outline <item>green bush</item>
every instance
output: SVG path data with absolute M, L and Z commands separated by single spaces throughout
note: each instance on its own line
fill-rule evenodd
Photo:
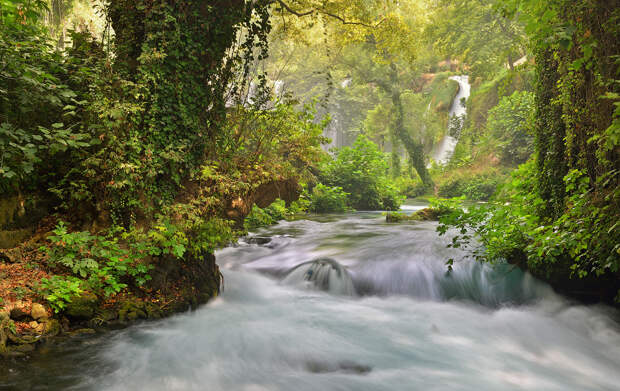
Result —
M 142 285 L 152 277 L 148 274 L 149 266 L 141 262 L 147 255 L 154 255 L 161 250 L 156 246 L 152 245 L 146 246 L 142 243 L 133 243 L 130 249 L 121 248 L 116 238 L 108 238 L 91 234 L 87 231 L 70 233 L 64 223 L 60 222 L 48 238 L 50 244 L 41 248 L 48 256 L 48 265 L 53 268 L 61 268 L 82 279 L 85 287 L 97 294 L 111 295 L 119 292 L 128 285 L 123 280 L 129 277 L 138 285 Z M 177 244 L 171 244 L 174 248 L 172 252 L 182 251 Z
M 249 230 L 254 229 L 275 224 L 276 223 L 281 220 L 290 219 L 293 215 L 304 212 L 307 208 L 308 201 L 301 199 L 299 201 L 293 202 L 288 208 L 282 199 L 276 199 L 272 204 L 264 208 L 261 208 L 254 204 L 251 211 L 244 221 L 244 229 Z
M 316 213 L 340 213 L 348 210 L 347 203 L 349 194 L 345 192 L 339 187 L 330 187 L 319 183 L 313 189 L 310 199 L 309 211 Z
M 44 277 L 40 282 L 38 288 L 40 292 L 46 299 L 53 310 L 57 313 L 63 310 L 67 304 L 71 302 L 73 298 L 83 292 L 83 281 L 76 277 L 70 276 L 62 276 L 54 275 L 48 279 Z
M 403 200 L 397 189 L 388 177 L 389 165 L 385 155 L 379 150 L 378 146 L 361 134 L 357 139 L 352 147 L 345 147 L 337 151 L 335 158 L 321 166 L 321 172 L 319 176 L 323 184 L 329 187 L 340 187 L 344 192 L 349 194 L 347 203 L 350 208 L 365 210 L 395 210 L 399 208 Z
M 460 174 L 452 177 L 443 183 L 439 185 L 438 195 L 445 198 L 451 198 L 464 196 L 468 199 L 473 200 L 486 201 L 490 199 L 497 189 L 505 180 L 504 176 L 494 170 L 493 172 L 473 175 L 464 174 Z
M 510 164 L 521 164 L 528 160 L 533 152 L 533 135 L 531 134 L 532 120 L 534 113 L 534 94 L 526 91 L 515 91 L 512 95 L 502 97 L 497 106 L 489 110 L 489 116 L 487 122 L 487 129 L 491 137 L 495 139 L 498 145 L 499 155 L 502 162 Z

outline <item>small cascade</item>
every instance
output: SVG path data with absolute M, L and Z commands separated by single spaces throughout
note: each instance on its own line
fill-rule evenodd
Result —
M 463 99 L 467 100 L 470 95 L 471 87 L 468 81 L 468 75 L 463 75 L 459 76 L 453 76 L 449 79 L 459 82 L 459 90 L 452 103 L 449 114 L 451 123 L 453 118 L 458 118 L 462 122 L 466 114 L 466 108 L 462 101 Z M 432 159 L 437 163 L 444 166 L 450 159 L 458 142 L 458 139 L 454 137 L 448 131 L 444 137 L 434 149 L 431 155 Z
M 331 258 L 320 258 L 300 264 L 296 267 L 284 278 L 283 283 L 290 285 L 301 285 L 329 292 L 335 294 L 353 296 L 355 292 L 352 279 L 347 269 Z

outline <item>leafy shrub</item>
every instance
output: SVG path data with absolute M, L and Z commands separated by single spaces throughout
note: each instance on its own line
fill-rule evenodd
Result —
M 532 127 L 532 120 L 534 113 L 534 93 L 526 91 L 515 91 L 512 95 L 502 97 L 497 106 L 489 110 L 489 116 L 487 122 L 487 129 L 492 137 L 498 142 L 499 156 L 503 163 L 520 164 L 528 160 L 533 152 L 533 136 L 530 130 Z
M 140 286 L 151 278 L 148 274 L 149 266 L 141 262 L 147 255 L 155 255 L 161 251 L 157 246 L 140 243 L 133 243 L 130 249 L 121 248 L 116 238 L 109 239 L 103 236 L 93 235 L 86 231 L 69 233 L 65 224 L 60 222 L 48 238 L 50 245 L 41 248 L 48 256 L 48 263 L 52 268 L 59 267 L 70 272 L 75 276 L 83 279 L 85 286 L 96 293 L 108 296 L 119 292 L 128 285 L 121 280 L 129 276 Z
M 490 199 L 497 189 L 505 180 L 503 176 L 497 172 L 493 171 L 488 173 L 471 175 L 467 173 L 453 176 L 443 183 L 439 185 L 438 195 L 445 198 L 451 198 L 464 196 L 468 199 L 486 201 Z
M 311 195 L 310 196 L 310 202 L 309 211 L 316 213 L 339 213 L 344 212 L 348 209 L 347 205 L 349 194 L 343 191 L 341 187 L 330 187 L 319 183 L 314 187 Z
M 347 205 L 355 209 L 378 210 L 391 210 L 398 209 L 404 198 L 399 196 L 397 188 L 392 184 L 388 176 L 389 165 L 386 158 L 377 145 L 363 135 L 358 137 L 352 147 L 345 147 L 337 151 L 336 157 L 321 166 L 320 178 L 322 183 L 329 187 L 340 187 L 344 192 L 349 194 Z
M 246 230 L 250 230 L 258 228 L 275 224 L 278 221 L 275 219 L 268 213 L 263 209 L 254 204 L 249 215 L 245 218 L 244 222 L 244 226 Z
M 63 52 L 55 48 L 42 21 L 47 10 L 47 2 L 42 0 L 24 2 L 2 2 L 0 30 L 0 124 L 0 191 L 9 191 L 30 186 L 47 185 L 45 181 L 62 175 L 73 166 L 71 151 L 80 150 L 99 142 L 84 131 L 80 123 L 92 77 L 92 66 L 86 63 L 89 59 L 80 57 L 78 51 L 70 50 Z
M 48 279 L 44 277 L 40 282 L 38 288 L 41 294 L 46 298 L 52 309 L 57 313 L 63 310 L 67 304 L 71 302 L 72 298 L 83 292 L 82 288 L 84 281 L 72 276 L 61 276 L 55 275 Z
M 293 203 L 287 208 L 284 200 L 278 199 L 277 198 L 274 202 L 265 208 L 261 208 L 256 205 L 253 205 L 251 212 L 246 218 L 244 222 L 244 226 L 246 230 L 256 229 L 260 227 L 272 225 L 278 222 L 278 221 L 291 218 L 295 214 L 305 211 L 305 202 L 299 203 L 300 202 Z
M 395 179 L 394 184 L 398 190 L 398 193 L 407 198 L 414 198 L 419 197 L 427 193 L 427 189 L 422 182 L 418 180 L 414 180 L 408 177 L 404 177 L 400 177 Z

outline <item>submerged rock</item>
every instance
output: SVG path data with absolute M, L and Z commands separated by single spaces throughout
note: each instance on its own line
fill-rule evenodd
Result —
M 12 346 L 10 348 L 11 351 L 16 352 L 26 353 L 31 352 L 35 350 L 35 348 L 33 344 L 24 344 L 20 345 Z
M 95 334 L 96 332 L 97 331 L 91 328 L 80 328 L 82 329 L 77 329 L 72 331 L 68 333 L 67 334 L 71 336 L 75 336 L 87 334 Z
M 248 237 L 244 240 L 249 244 L 266 245 L 272 241 L 272 238 L 268 237 L 256 236 L 251 236 L 253 237 Z
M 346 373 L 361 374 L 365 374 L 371 371 L 372 368 L 369 366 L 346 360 L 335 363 L 324 362 L 312 360 L 305 363 L 306 368 L 309 372 L 316 373 L 323 373 L 336 372 L 341 371 Z
M 355 291 L 351 277 L 346 268 L 331 258 L 319 258 L 299 265 L 292 269 L 283 281 L 284 284 L 311 286 L 315 288 L 337 294 L 350 295 L 355 295 Z

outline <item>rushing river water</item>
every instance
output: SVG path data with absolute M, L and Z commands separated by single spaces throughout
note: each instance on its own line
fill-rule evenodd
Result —
M 219 251 L 216 256 L 225 276 L 225 289 L 220 297 L 196 311 L 106 334 L 59 343 L 29 360 L 0 370 L 0 381 L 7 389 L 40 390 L 224 390 L 228 391 L 297 390 L 616 390 L 620 389 L 620 338 L 616 311 L 608 307 L 577 305 L 553 293 L 548 286 L 505 264 L 494 268 L 463 259 L 461 252 L 445 249 L 449 239 L 437 237 L 432 221 L 388 225 L 380 213 L 358 213 L 282 223 L 259 232 L 235 246 Z M 457 258 L 453 272 L 447 275 L 444 263 L 449 256 Z M 323 261 L 307 263 L 321 257 Z

